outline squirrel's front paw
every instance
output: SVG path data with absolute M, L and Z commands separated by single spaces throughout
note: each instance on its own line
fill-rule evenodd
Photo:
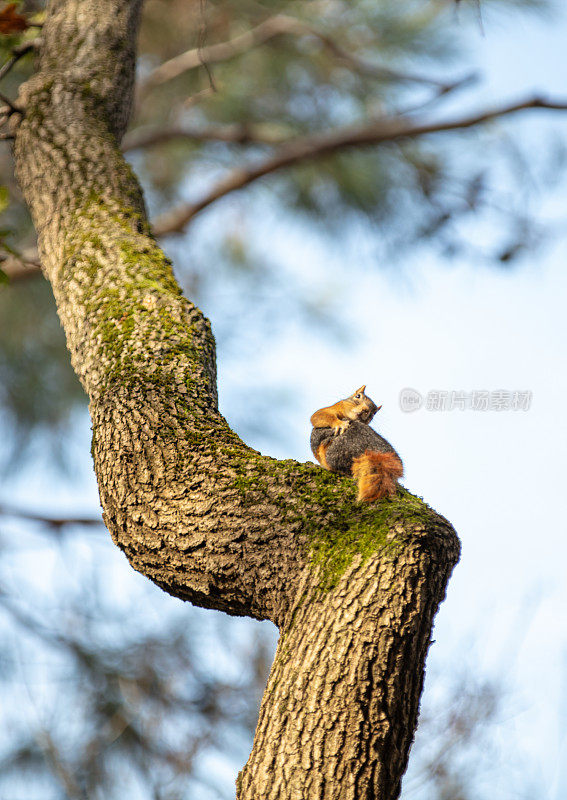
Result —
M 333 433 L 335 436 L 340 435 L 345 432 L 348 427 L 350 423 L 350 420 L 342 420 L 338 421 L 334 427 Z

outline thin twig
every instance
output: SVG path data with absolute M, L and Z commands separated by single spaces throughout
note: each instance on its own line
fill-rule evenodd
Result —
M 0 267 L 11 283 L 20 282 L 33 277 L 41 273 L 41 267 L 38 254 L 37 249 L 32 247 L 28 248 L 22 253 L 17 252 L 12 249 L 6 253 L 2 254 L 2 245 L 0 242 Z
M 182 106 L 186 109 L 192 107 L 204 99 L 210 96 L 216 92 L 216 86 L 210 85 L 199 91 L 185 99 Z
M 267 132 L 267 126 L 253 125 L 237 124 L 204 126 L 191 128 L 186 125 L 156 126 L 135 129 L 127 134 L 123 140 L 122 147 L 123 152 L 150 147 L 174 140 L 183 139 L 191 141 L 215 141 L 239 144 L 250 144 L 271 145 L 282 144 L 289 136 Z
M 19 283 L 36 277 L 41 274 L 41 267 L 39 263 L 34 261 L 26 261 L 10 257 L 0 263 L 0 268 L 7 277 L 10 284 Z
M 12 55 L 8 60 L 0 69 L 0 80 L 2 80 L 22 57 L 32 50 L 36 49 L 40 40 L 38 39 L 15 46 L 12 50 Z
M 0 504 L 0 516 L 13 517 L 39 523 L 51 528 L 59 528 L 66 526 L 99 527 L 103 524 L 101 519 L 90 517 L 75 517 L 71 516 L 59 517 L 55 517 Z
M 206 5 L 206 0 L 200 0 L 200 10 L 201 22 L 199 31 L 197 53 L 199 59 L 207 74 L 210 90 L 214 93 L 217 91 L 212 71 L 203 52 L 207 34 Z
M 478 81 L 480 77 L 479 73 L 470 73 L 452 83 L 441 86 L 429 97 L 414 105 L 404 108 L 399 112 L 400 116 L 409 116 L 422 111 L 441 101 L 449 95 L 469 87 Z
M 45 761 L 61 784 L 67 797 L 71 798 L 71 800 L 83 800 L 84 796 L 78 781 L 65 763 L 50 734 L 46 729 L 42 729 L 36 737 L 36 740 L 44 755 Z
M 159 217 L 154 224 L 154 235 L 159 236 L 181 232 L 187 223 L 199 212 L 222 197 L 280 169 L 306 161 L 327 156 L 336 151 L 354 147 L 374 145 L 406 138 L 413 138 L 429 134 L 469 128 L 510 114 L 529 109 L 544 109 L 567 110 L 567 103 L 548 100 L 536 96 L 522 101 L 486 110 L 476 114 L 444 122 L 418 124 L 405 118 L 380 118 L 366 123 L 308 136 L 295 138 L 281 146 L 273 155 L 258 164 L 233 170 L 197 202 L 185 204 Z

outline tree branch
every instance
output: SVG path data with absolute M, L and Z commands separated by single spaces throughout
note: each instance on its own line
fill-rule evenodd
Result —
M 26 42 L 16 46 L 12 50 L 12 54 L 11 56 L 0 69 L 0 80 L 2 80 L 11 70 L 20 59 L 30 51 L 39 49 L 40 40 L 39 38 L 32 41 Z
M 10 506 L 2 503 L 0 506 L 0 516 L 7 517 L 12 517 L 38 523 L 52 529 L 60 529 L 67 526 L 98 527 L 102 526 L 102 519 L 90 517 L 56 516 L 56 517 Z
M 420 136 L 469 128 L 518 112 L 535 109 L 554 110 L 567 110 L 567 103 L 535 96 L 518 102 L 499 106 L 447 122 L 419 123 L 402 118 L 386 119 L 382 118 L 356 126 L 350 126 L 330 132 L 287 140 L 276 134 L 271 134 L 256 126 L 250 128 L 239 124 L 198 128 L 176 126 L 134 129 L 125 136 L 122 147 L 124 152 L 156 145 L 177 139 L 186 139 L 194 141 L 216 141 L 244 144 L 280 144 L 280 149 L 258 165 L 233 170 L 198 201 L 182 205 L 158 217 L 153 224 L 154 235 L 158 237 L 182 232 L 187 224 L 200 212 L 219 199 L 281 169 L 312 159 L 321 158 L 350 147 L 378 145 L 403 138 L 416 138 Z M 7 258 L 1 267 L 11 281 L 16 282 L 37 276 L 41 271 L 35 250 L 28 259 Z
M 75 371 L 89 397 L 93 431 L 92 452 L 106 527 L 134 567 L 171 594 L 203 607 L 274 621 L 282 632 L 250 759 L 239 779 L 238 800 L 282 800 L 293 797 L 370 800 L 397 798 L 415 726 L 432 623 L 460 548 L 451 524 L 402 488 L 395 498 L 372 504 L 357 503 L 351 480 L 308 464 L 270 459 L 245 446 L 218 411 L 215 344 L 209 321 L 180 291 L 168 261 L 150 233 L 140 187 L 118 149 L 131 106 L 140 0 L 59 0 L 48 5 L 38 72 L 20 91 L 27 114 L 14 122 L 16 174 L 36 226 L 42 264 L 50 281 Z
M 122 151 L 127 152 L 137 149 L 147 148 L 174 140 L 203 141 L 215 141 L 239 144 L 260 144 L 269 145 L 280 144 L 288 138 L 281 134 L 269 131 L 275 126 L 257 125 L 237 124 L 224 125 L 196 126 L 192 128 L 186 125 L 157 126 L 137 128 L 126 134 L 122 143 Z
M 215 44 L 202 48 L 194 48 L 162 64 L 153 71 L 138 90 L 141 98 L 155 87 L 177 77 L 183 73 L 203 65 L 223 62 L 231 59 L 265 43 L 270 40 L 281 35 L 312 36 L 316 38 L 334 55 L 360 74 L 377 79 L 416 83 L 432 86 L 449 88 L 451 84 L 412 73 L 395 70 L 365 61 L 336 43 L 333 38 L 321 32 L 313 26 L 287 15 L 275 15 L 247 31 L 225 42 Z
M 159 236 L 182 232 L 187 223 L 198 213 L 219 199 L 234 191 L 246 187 L 258 179 L 282 169 L 310 160 L 326 157 L 338 151 L 350 148 L 382 144 L 387 142 L 468 128 L 525 110 L 536 109 L 567 110 L 567 102 L 549 100 L 536 96 L 521 101 L 488 109 L 478 113 L 443 122 L 420 123 L 402 118 L 383 118 L 331 131 L 293 139 L 285 143 L 272 155 L 258 164 L 233 170 L 198 201 L 181 205 L 157 218 L 153 225 L 154 235 Z
M 10 282 L 21 282 L 35 277 L 41 273 L 41 267 L 37 249 L 30 249 L 24 253 L 16 255 L 13 253 L 0 257 L 0 269 L 8 278 Z

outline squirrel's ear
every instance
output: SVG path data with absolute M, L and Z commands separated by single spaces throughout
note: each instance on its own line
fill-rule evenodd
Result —
M 362 385 L 361 387 L 354 391 L 353 395 L 357 394 L 361 392 L 364 393 L 366 386 L 367 385 Z

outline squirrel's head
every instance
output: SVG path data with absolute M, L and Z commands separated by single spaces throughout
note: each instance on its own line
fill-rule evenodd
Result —
M 376 413 L 380 410 L 381 406 L 377 406 L 365 393 L 366 385 L 363 385 L 353 393 L 348 399 L 350 401 L 355 405 L 356 419 L 366 424 L 370 422 Z

